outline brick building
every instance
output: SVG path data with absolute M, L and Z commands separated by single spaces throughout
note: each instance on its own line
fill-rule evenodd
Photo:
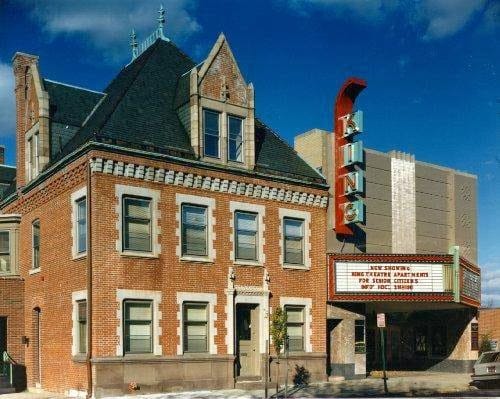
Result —
M 483 307 L 479 309 L 478 321 L 479 339 L 484 336 L 486 336 L 491 340 L 492 350 L 500 350 L 500 308 L 496 308 L 492 307 L 488 308 L 487 307 Z
M 230 387 L 263 381 L 270 314 L 280 305 L 288 314 L 291 362 L 306 366 L 315 380 L 325 380 L 326 338 L 325 233 L 328 186 L 324 178 L 255 115 L 253 86 L 245 82 L 225 37 L 221 35 L 203 63 L 196 64 L 163 35 L 161 26 L 139 50 L 134 44 L 132 60 L 101 93 L 46 79 L 40 74 L 38 57 L 18 52 L 13 58 L 17 124 L 17 176 L 10 167 L 0 166 L 1 201 L 0 230 L 1 245 L 0 324 L 3 347 L 26 374 L 28 386 L 75 395 L 91 392 L 96 396 L 121 393 L 134 385 L 143 392 L 200 388 Z

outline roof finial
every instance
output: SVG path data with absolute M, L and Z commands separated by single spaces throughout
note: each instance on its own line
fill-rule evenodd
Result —
M 138 45 L 136 32 L 133 28 L 131 34 L 131 39 L 130 43 L 132 50 L 132 59 L 134 59 L 138 57 Z
M 165 20 L 165 11 L 163 5 L 161 5 L 159 10 L 158 13 L 159 14 L 158 21 L 158 30 L 161 38 L 163 39 L 165 38 L 163 28 L 164 30 Z

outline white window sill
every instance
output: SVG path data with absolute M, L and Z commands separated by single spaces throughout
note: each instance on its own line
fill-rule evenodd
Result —
M 308 271 L 311 269 L 304 265 L 292 264 L 283 264 L 282 267 L 284 269 L 290 269 L 299 270 Z
M 81 252 L 83 253 L 74 254 L 72 258 L 74 260 L 78 260 L 86 257 L 87 256 L 87 252 Z
M 151 252 L 151 253 L 146 252 L 134 251 L 124 251 L 120 252 L 120 255 L 124 257 L 131 257 L 150 258 L 159 258 L 159 255 Z
M 40 266 L 39 268 L 34 269 L 30 269 L 29 272 L 30 275 L 33 275 L 39 273 L 41 270 Z
M 258 261 L 244 260 L 236 260 L 235 259 L 234 264 L 239 266 L 258 267 L 263 267 L 264 265 L 263 263 Z
M 202 257 L 185 255 L 180 258 L 181 261 L 189 262 L 208 263 L 213 264 L 214 262 L 214 260 L 208 257 Z

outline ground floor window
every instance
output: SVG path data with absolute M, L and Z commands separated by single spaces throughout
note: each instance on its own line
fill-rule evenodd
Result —
M 289 351 L 293 352 L 300 351 L 304 351 L 304 306 L 294 306 L 286 305 L 285 310 L 287 317 L 287 333 L 289 341 Z
M 415 337 L 415 354 L 418 355 L 426 355 L 427 353 L 427 332 L 425 327 L 416 327 L 414 331 Z
M 190 352 L 197 353 L 208 352 L 208 303 L 184 303 L 183 307 L 184 317 L 184 352 Z
M 152 340 L 153 333 L 152 328 L 153 324 L 152 309 L 152 301 L 146 300 L 124 300 L 124 349 L 125 353 L 153 353 Z
M 365 331 L 365 320 L 363 319 L 359 319 L 355 320 L 355 353 L 364 353 L 366 352 Z
M 87 304 L 86 300 L 82 300 L 77 302 L 78 310 L 78 353 L 83 354 L 87 352 Z

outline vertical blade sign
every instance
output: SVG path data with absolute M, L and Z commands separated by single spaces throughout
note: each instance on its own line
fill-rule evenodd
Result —
M 353 235 L 353 223 L 364 222 L 364 205 L 363 200 L 355 196 L 364 194 L 364 172 L 355 166 L 363 163 L 363 148 L 362 141 L 354 141 L 355 135 L 363 131 L 363 115 L 361 111 L 353 112 L 354 103 L 357 96 L 367 85 L 364 80 L 357 78 L 348 78 L 338 92 L 335 103 L 334 116 L 334 157 L 335 161 L 334 170 L 334 178 L 335 186 L 334 197 L 335 201 L 334 222 L 336 234 L 343 235 Z

